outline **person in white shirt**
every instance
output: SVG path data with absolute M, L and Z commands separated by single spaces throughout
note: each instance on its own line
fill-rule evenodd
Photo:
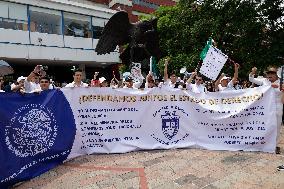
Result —
M 276 106 L 277 126 L 277 130 L 278 128 L 277 137 L 277 145 L 279 141 L 279 139 L 280 131 L 282 123 L 283 105 L 283 93 L 280 92 L 280 81 L 277 75 L 277 68 L 273 67 L 268 67 L 267 71 L 265 73 L 265 77 L 261 78 L 254 78 L 255 73 L 256 75 L 257 69 L 256 67 L 253 67 L 249 75 L 249 81 L 256 84 L 260 86 L 270 86 L 274 88 L 276 92 Z M 276 147 L 276 153 L 279 154 L 280 152 L 280 148 L 278 147 Z
M 46 77 L 41 77 L 40 80 L 39 85 L 40 83 L 40 89 L 36 89 L 30 92 L 31 93 L 39 93 L 43 91 L 51 89 L 50 88 L 50 80 L 49 78 L 45 76 Z
M 73 79 L 74 79 L 72 83 L 67 84 L 65 87 L 72 87 L 70 88 L 79 87 L 88 87 L 88 84 L 82 82 L 82 71 L 83 70 L 77 69 L 74 70 Z
M 232 80 L 230 80 L 230 78 L 226 76 L 225 75 L 223 72 L 215 83 L 215 91 L 220 91 L 233 90 L 237 90 L 234 87 L 235 83 L 236 84 L 238 77 L 239 64 L 238 63 L 234 63 L 234 76 Z
M 40 90 L 39 78 L 41 77 L 45 77 L 45 73 L 46 74 L 42 69 L 42 66 L 41 65 L 37 65 L 34 69 L 25 80 L 24 84 L 25 92 L 28 93 L 32 92 L 33 91 Z
M 177 81 L 177 78 L 175 73 L 173 71 L 170 75 L 170 79 L 168 76 L 168 69 L 169 59 L 165 59 L 164 75 L 164 85 L 165 87 L 174 88 L 183 88 L 181 84 L 181 87 L 180 85 Z
M 17 78 L 16 82 L 11 84 L 11 91 L 14 92 L 19 92 L 23 93 L 25 92 L 24 85 L 24 84 L 26 77 L 21 76 Z
M 132 76 L 129 76 L 125 78 L 125 83 L 124 81 L 125 85 L 124 84 L 123 88 L 129 88 L 136 89 L 138 88 L 135 88 L 133 80 L 131 77 Z
M 203 84 L 203 79 L 201 75 L 199 75 L 195 72 L 193 72 L 190 77 L 187 81 L 186 85 L 186 89 L 192 92 L 197 93 L 207 93 L 207 89 L 206 88 Z M 196 83 L 192 84 L 192 81 L 195 76 L 195 82 Z
M 151 73 L 150 71 L 149 74 L 146 76 L 145 89 L 151 88 L 155 88 L 156 87 L 155 82 Z
M 108 83 L 105 77 L 101 77 L 99 78 L 100 86 L 101 87 L 108 87 Z
M 111 88 L 115 89 L 119 88 L 119 82 L 114 75 L 114 78 L 111 80 L 110 85 Z
M 257 71 L 257 68 L 255 67 L 253 67 L 249 75 L 249 81 L 256 84 L 260 86 L 272 86 L 274 88 L 279 88 L 280 82 L 280 81 L 277 75 L 277 68 L 273 67 L 269 67 L 265 73 L 265 77 L 254 78 L 255 75 Z

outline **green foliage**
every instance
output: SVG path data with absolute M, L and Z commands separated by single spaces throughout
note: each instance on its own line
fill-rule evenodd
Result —
M 247 72 L 254 66 L 263 70 L 269 65 L 283 65 L 283 60 L 284 52 L 283 7 L 281 7 L 281 0 L 268 1 L 238 0 L 205 0 L 201 1 L 187 0 L 181 0 L 175 7 L 161 7 L 154 13 L 158 20 L 158 27 L 160 38 L 160 44 L 164 56 L 168 56 L 172 59 L 169 65 L 169 72 L 179 69 L 186 65 L 189 71 L 193 71 L 197 66 L 199 59 L 199 55 L 206 43 L 209 37 L 213 38 L 217 44 L 217 48 L 221 49 L 225 53 L 232 59 L 241 64 L 241 76 L 247 77 Z M 163 60 L 160 60 L 159 69 L 163 69 Z
M 119 72 L 123 74 L 123 73 L 128 72 L 129 72 L 129 68 L 126 68 L 128 67 L 124 64 L 120 64 L 119 67 Z

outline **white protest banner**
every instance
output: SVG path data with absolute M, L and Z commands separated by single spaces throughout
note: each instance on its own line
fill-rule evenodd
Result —
M 122 153 L 139 150 L 182 148 L 201 148 L 210 150 L 253 151 L 260 151 L 273 153 L 275 149 L 277 131 L 275 89 L 268 87 L 261 87 L 242 90 L 228 91 L 204 94 L 197 94 L 178 89 L 170 89 L 157 88 L 149 90 L 98 88 L 67 88 L 60 90 L 52 90 L 44 91 L 39 94 L 18 94 L 0 93 L 0 100 L 0 137 L 0 188 L 6 188 L 18 182 L 35 177 L 49 170 L 67 160 L 82 155 L 97 153 Z
M 195 147 L 213 150 L 235 150 L 274 152 L 276 144 L 276 130 L 275 95 L 273 89 L 262 87 L 259 88 L 224 92 L 220 93 L 196 94 L 181 90 L 172 90 L 160 89 L 146 90 L 142 91 L 129 89 L 121 89 L 115 90 L 107 88 L 103 89 L 81 89 L 74 92 L 71 90 L 62 90 L 70 103 L 73 111 L 77 127 L 77 131 L 74 144 L 69 158 L 75 157 L 79 155 L 97 153 L 122 153 L 142 149 L 162 149 Z
M 208 51 L 205 58 L 204 59 L 201 67 L 199 72 L 205 76 L 215 81 L 220 72 L 226 62 L 228 58 L 228 56 L 223 53 L 218 49 L 212 46 L 211 46 Z

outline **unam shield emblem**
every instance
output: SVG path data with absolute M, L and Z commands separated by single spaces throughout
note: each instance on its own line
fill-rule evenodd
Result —
M 179 127 L 179 120 L 180 116 L 176 115 L 175 116 L 175 111 L 172 115 L 170 112 L 167 112 L 166 115 L 161 115 L 162 121 L 162 130 L 165 137 L 170 140 L 174 138 L 174 136 L 178 133 Z

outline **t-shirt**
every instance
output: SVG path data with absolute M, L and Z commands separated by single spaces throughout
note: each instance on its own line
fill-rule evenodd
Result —
M 234 87 L 232 79 L 228 84 L 227 87 L 223 87 L 220 83 L 218 86 L 218 91 L 223 91 L 232 90 L 236 90 Z
M 165 82 L 164 83 L 162 86 L 165 87 L 174 88 L 178 88 L 182 89 L 183 87 L 180 83 L 176 82 L 177 83 L 172 83 L 170 79 L 169 79 Z
M 81 84 L 79 86 L 77 85 L 76 84 L 74 81 L 73 82 L 66 85 L 65 87 L 72 87 L 70 88 L 75 87 L 88 87 L 88 84 L 81 82 Z
M 207 91 L 206 87 L 204 85 L 200 84 L 200 85 L 188 83 L 187 85 L 186 83 L 186 89 L 195 93 L 206 93 Z
M 27 81 L 27 78 L 24 82 L 24 86 L 26 94 L 27 93 L 29 93 L 33 91 L 41 90 L 40 84 L 38 83 Z

